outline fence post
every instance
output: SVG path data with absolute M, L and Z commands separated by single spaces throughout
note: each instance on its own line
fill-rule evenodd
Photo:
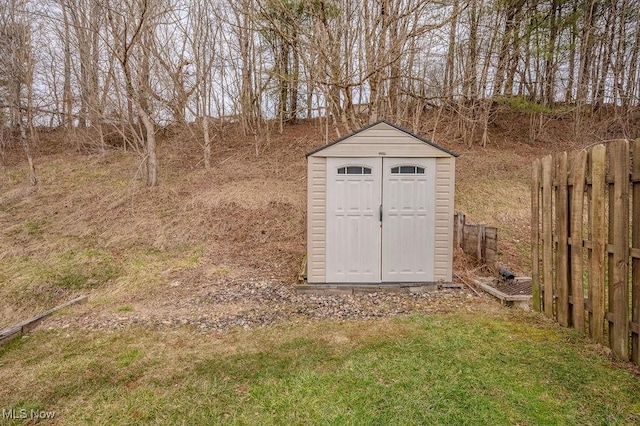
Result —
M 540 288 L 540 240 L 539 236 L 540 214 L 539 201 L 540 203 L 540 162 L 537 158 L 533 163 L 532 171 L 531 194 L 532 200 L 531 204 L 532 208 L 531 217 L 531 243 L 532 265 L 532 297 L 533 307 L 535 311 L 541 311 Z
M 486 229 L 485 224 L 479 224 L 477 228 L 478 233 L 477 236 L 477 258 L 479 262 L 483 264 L 486 263 L 485 260 L 484 249 L 486 245 Z

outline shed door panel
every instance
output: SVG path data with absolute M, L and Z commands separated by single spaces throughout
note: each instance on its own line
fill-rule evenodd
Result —
M 428 282 L 434 280 L 435 218 L 435 190 L 436 163 L 434 158 L 388 158 L 384 159 L 383 186 L 382 257 L 382 282 Z
M 380 282 L 381 260 L 381 226 L 379 218 L 381 201 L 382 160 L 378 158 L 327 158 L 327 200 L 326 279 L 329 283 L 368 282 Z

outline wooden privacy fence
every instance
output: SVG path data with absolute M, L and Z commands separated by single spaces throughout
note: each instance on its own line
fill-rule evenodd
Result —
M 557 320 L 561 325 L 573 327 L 581 333 L 586 333 L 596 341 L 609 346 L 617 358 L 640 364 L 640 138 L 634 142 L 619 140 L 569 154 L 563 153 L 534 161 L 532 176 L 532 276 L 534 308 Z
M 465 214 L 461 213 L 456 213 L 454 217 L 454 229 L 455 243 L 457 248 L 461 248 L 466 253 L 475 256 L 479 262 L 494 265 L 497 259 L 497 241 L 498 235 L 497 228 L 493 227 L 489 227 L 483 224 L 467 224 Z

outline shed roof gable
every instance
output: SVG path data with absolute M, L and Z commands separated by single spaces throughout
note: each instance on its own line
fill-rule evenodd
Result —
M 418 145 L 427 156 L 446 157 L 457 157 L 457 154 L 444 148 L 401 127 L 384 120 L 381 120 L 374 123 L 345 136 L 306 154 L 308 156 L 331 156 L 335 154 L 342 156 L 348 156 L 349 150 L 339 148 L 340 145 L 364 145 L 365 141 L 369 142 L 372 141 L 377 142 L 377 146 L 371 146 L 372 154 L 377 152 L 382 148 L 383 144 L 392 147 L 400 144 L 407 145 Z

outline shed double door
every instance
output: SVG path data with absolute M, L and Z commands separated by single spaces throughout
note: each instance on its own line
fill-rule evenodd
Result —
M 434 270 L 435 181 L 435 158 L 327 158 L 326 277 L 328 283 L 425 282 L 434 281 Z

